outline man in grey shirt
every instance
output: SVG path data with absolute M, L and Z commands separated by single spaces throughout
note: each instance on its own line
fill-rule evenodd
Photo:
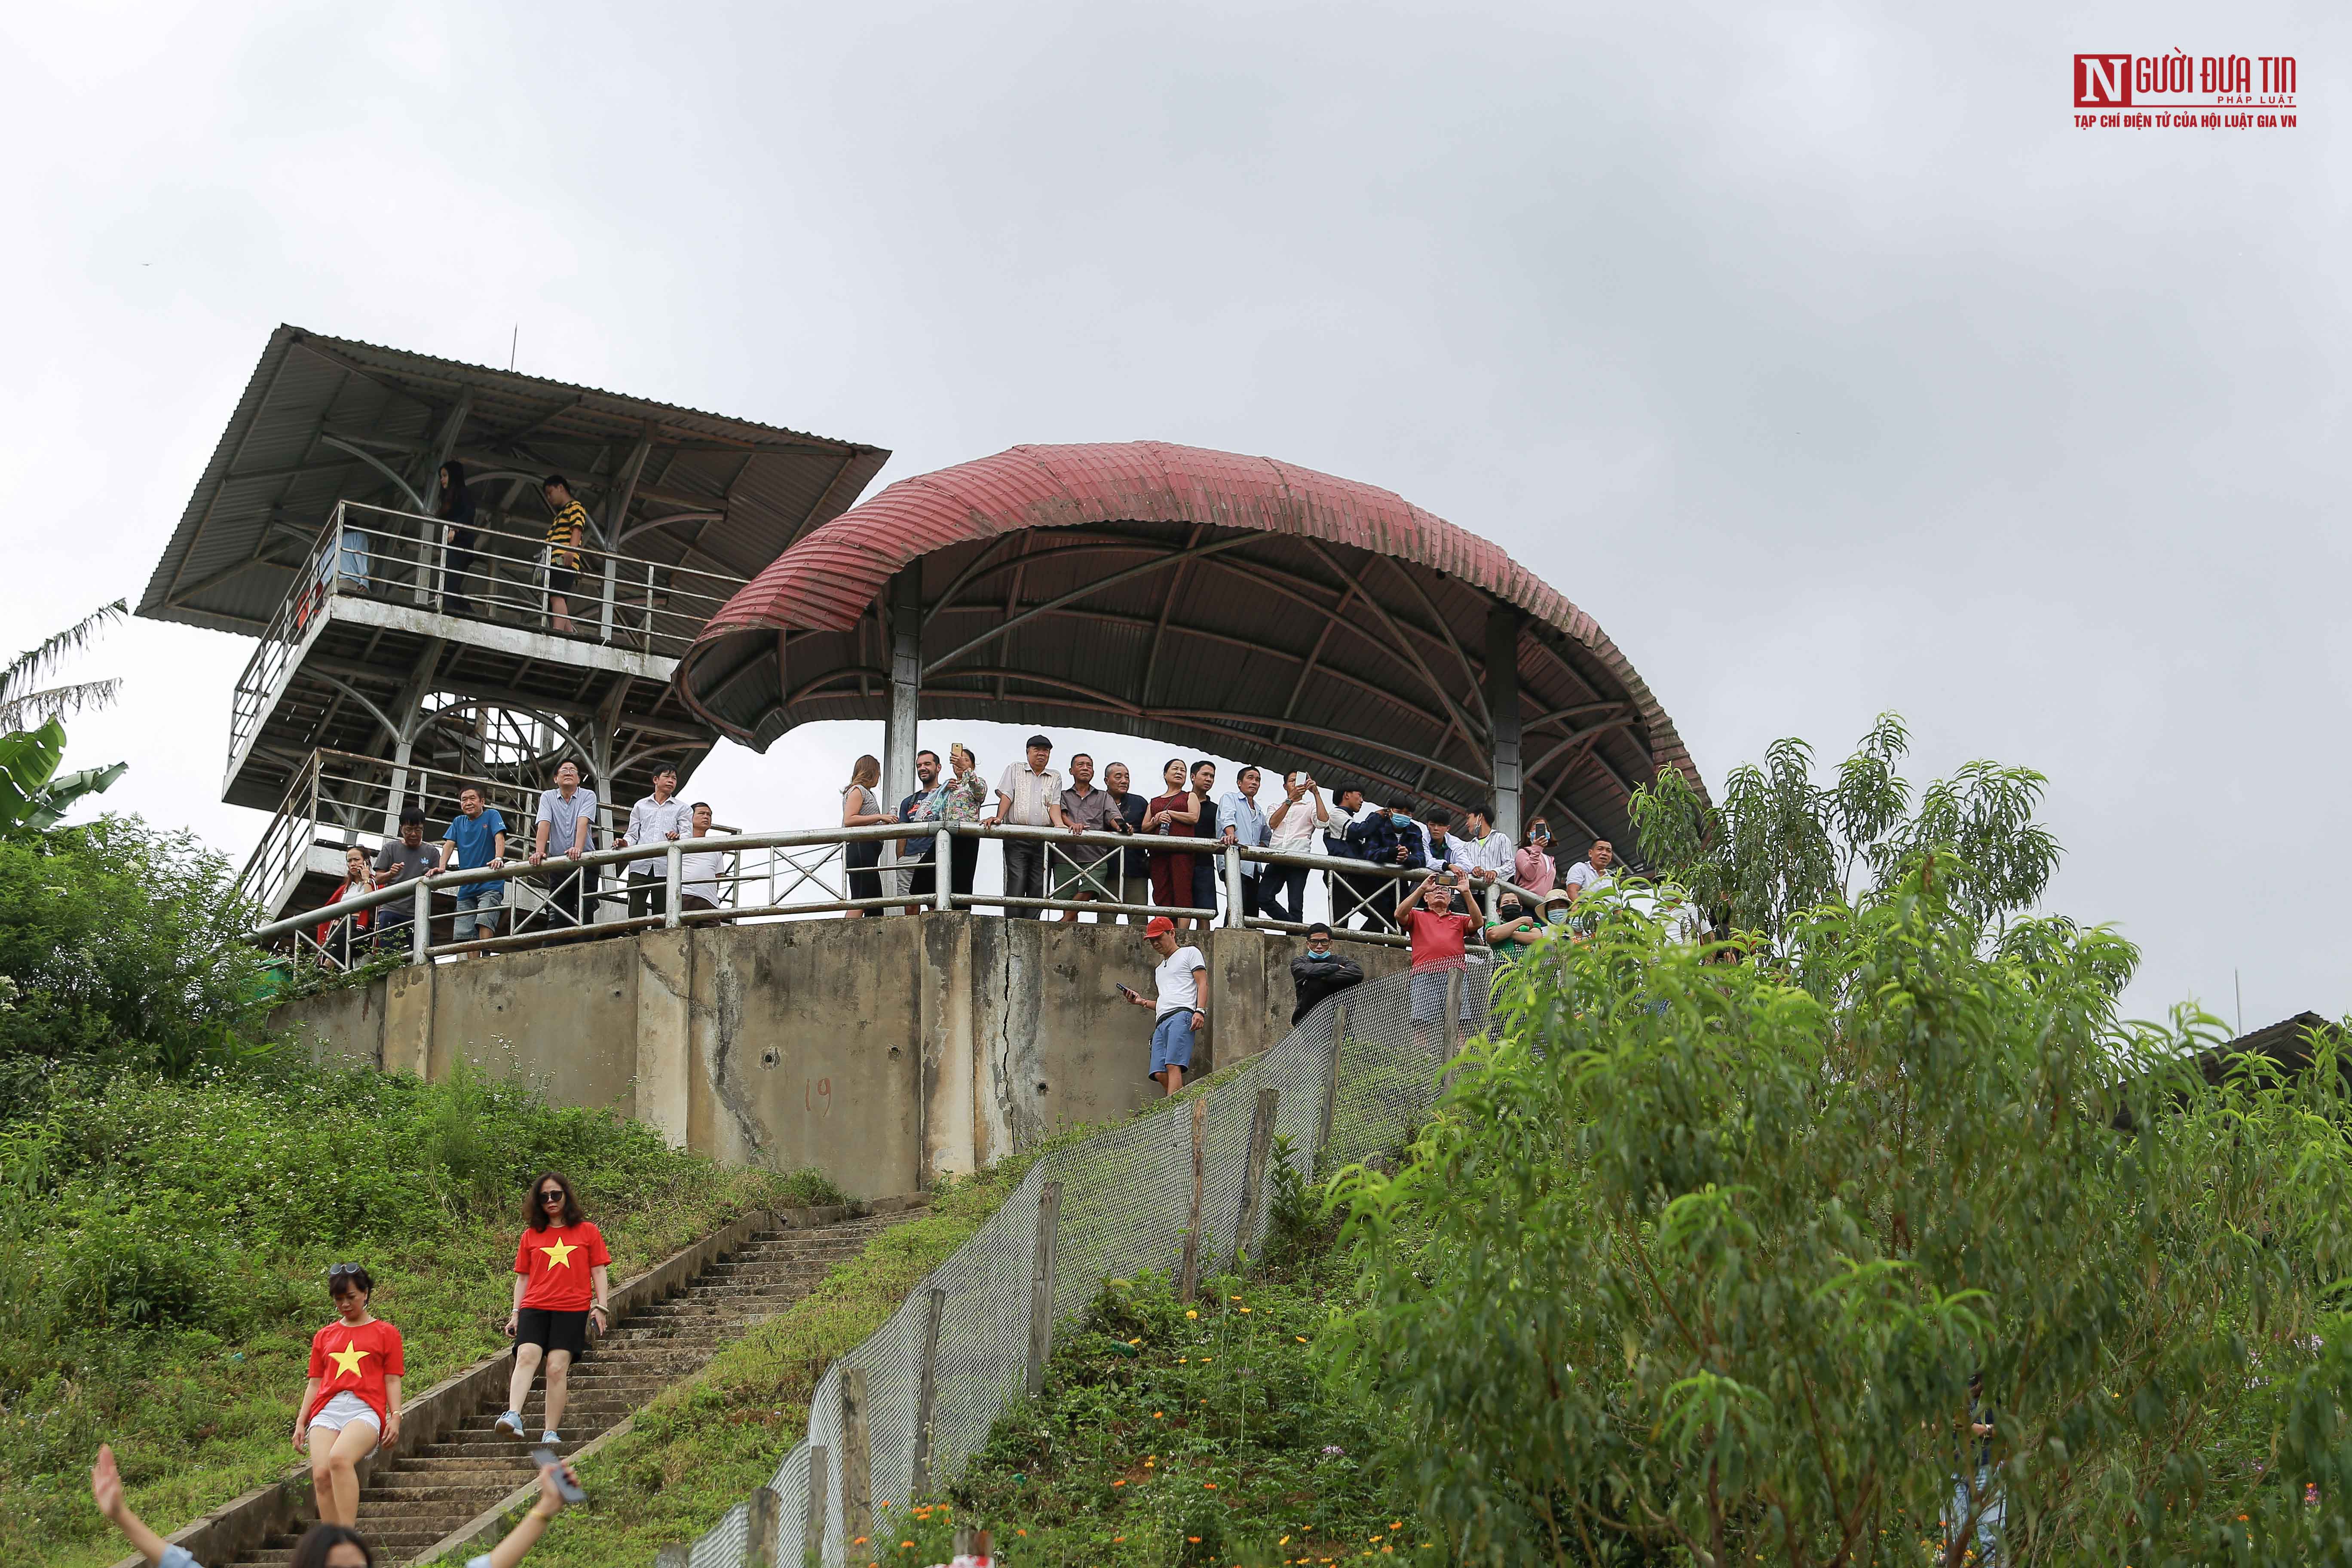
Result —
M 421 807 L 409 805 L 401 813 L 399 838 L 385 842 L 373 863 L 378 887 L 386 887 L 416 879 L 438 869 L 438 849 L 427 849 L 423 843 L 426 818 Z M 410 939 L 404 929 L 414 916 L 413 898 L 392 900 L 377 908 L 374 928 L 378 946 L 404 944 Z
M 1119 807 L 1110 792 L 1094 786 L 1095 764 L 1089 753 L 1075 753 L 1070 762 L 1071 786 L 1060 794 L 1062 821 L 1073 833 L 1115 831 L 1110 820 L 1119 814 Z M 1064 850 L 1068 864 L 1054 879 L 1053 897 L 1076 901 L 1104 901 L 1114 898 L 1109 875 L 1118 864 L 1106 858 L 1115 852 L 1106 847 L 1076 843 Z M 1064 924 L 1078 920 L 1078 910 L 1067 910 L 1061 916 Z
M 580 769 L 568 759 L 558 765 L 555 787 L 543 792 L 537 810 L 534 846 L 528 863 L 536 868 L 551 858 L 574 861 L 592 850 L 597 799 L 595 794 L 581 785 Z M 583 885 L 589 873 L 577 866 L 559 864 L 547 874 L 551 886 L 540 917 L 546 925 L 583 925 Z

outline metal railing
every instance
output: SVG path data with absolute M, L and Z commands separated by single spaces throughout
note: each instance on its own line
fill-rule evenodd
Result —
M 745 579 L 584 547 L 560 558 L 541 535 L 480 527 L 459 531 L 443 519 L 349 501 L 338 502 L 236 685 L 229 752 L 233 763 L 280 697 L 311 636 L 329 617 L 330 602 L 338 597 L 365 598 L 489 624 L 516 626 L 564 638 L 677 658 Z
M 918 837 L 906 824 L 725 835 L 570 855 L 558 851 L 538 867 L 507 864 L 436 874 L 360 894 L 256 927 L 247 939 L 263 944 L 284 941 L 334 963 L 338 938 L 315 930 L 395 902 L 403 908 L 373 924 L 394 926 L 411 963 L 642 930 L 726 921 L 988 908 L 1144 919 L 1158 914 L 1197 925 L 1301 932 L 1308 922 L 1247 914 L 1241 890 L 1244 864 L 1320 870 L 1332 879 L 1334 940 L 1398 946 L 1407 943 L 1392 924 L 1400 884 L 1416 884 L 1427 872 L 1331 857 L 1205 843 L 1189 854 L 1217 858 L 1224 908 L 1156 902 L 1136 886 L 1127 855 L 1186 854 L 1155 837 L 971 823 L 928 823 L 937 837 L 932 858 L 912 865 L 852 861 L 852 850 Z M 1045 868 L 1042 896 L 957 889 L 953 838 L 1042 844 Z M 458 941 L 452 931 L 459 889 L 491 882 L 528 886 L 530 930 Z M 1542 896 L 1499 879 L 1480 886 L 1490 919 L 1502 892 L 1517 892 L 1533 913 Z M 516 858 L 528 855 L 532 828 L 527 822 L 509 837 Z M 931 871 L 929 890 L 916 893 L 895 879 Z M 1078 871 L 1091 871 L 1099 888 L 1080 889 Z M 1108 852 L 1097 862 L 1081 858 L 1097 848 Z M 707 902 L 690 909 L 688 894 Z M 351 947 L 347 926 L 339 944 Z

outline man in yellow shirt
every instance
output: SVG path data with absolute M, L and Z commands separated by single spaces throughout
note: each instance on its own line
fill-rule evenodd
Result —
M 568 597 L 576 592 L 581 564 L 580 550 L 584 546 L 588 520 L 584 508 L 572 497 L 563 475 L 550 473 L 543 481 L 543 494 L 551 514 L 546 535 L 549 549 L 548 586 L 552 629 L 559 635 L 570 635 L 574 629 L 569 615 Z

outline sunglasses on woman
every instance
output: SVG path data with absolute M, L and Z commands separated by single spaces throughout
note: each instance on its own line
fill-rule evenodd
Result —
M 559 1189 L 542 1190 L 540 1195 L 540 1201 L 543 1204 L 561 1204 L 564 1199 L 564 1194 Z
M 343 1278 L 359 1275 L 362 1270 L 362 1265 L 356 1262 L 331 1264 L 327 1271 L 327 1278 L 331 1282 Z

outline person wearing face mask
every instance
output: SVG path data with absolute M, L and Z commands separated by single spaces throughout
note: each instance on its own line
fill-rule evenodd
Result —
M 1541 940 L 1543 927 L 1536 917 L 1528 913 L 1517 894 L 1506 891 L 1498 898 L 1496 919 L 1485 927 L 1486 940 L 1497 960 L 1506 963 L 1517 961 Z
M 1558 884 L 1557 868 L 1551 853 L 1551 837 L 1547 822 L 1539 817 L 1530 824 L 1524 845 L 1515 853 L 1513 879 L 1520 886 L 1538 895 L 1549 895 Z
M 1541 910 L 1541 921 L 1547 931 L 1564 932 L 1569 925 L 1572 906 L 1571 897 L 1563 890 L 1555 889 L 1543 899 Z
M 1324 998 L 1360 984 L 1364 977 L 1359 964 L 1332 952 L 1331 927 L 1319 921 L 1308 927 L 1307 952 L 1290 962 L 1290 971 L 1296 993 L 1296 1004 L 1290 1021 L 1295 1026 Z
M 1401 806 L 1373 807 L 1347 829 L 1346 839 L 1355 857 L 1371 865 L 1408 871 L 1423 869 L 1428 864 L 1422 835 L 1410 812 Z M 1394 931 L 1400 929 L 1389 910 L 1402 879 L 1367 878 L 1363 881 L 1382 890 L 1364 909 L 1367 931 Z

